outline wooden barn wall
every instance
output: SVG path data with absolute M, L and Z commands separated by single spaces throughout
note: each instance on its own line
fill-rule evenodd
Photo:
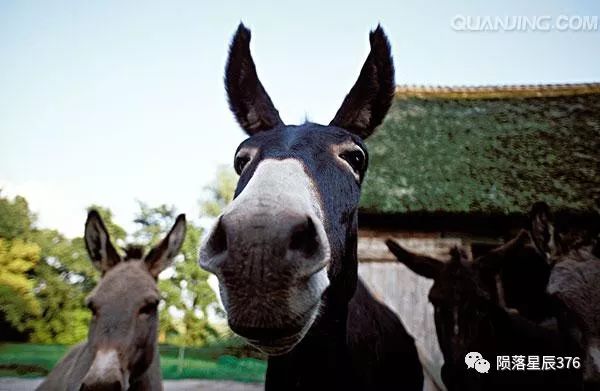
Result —
M 395 260 L 385 245 L 384 240 L 388 237 L 394 237 L 400 244 L 413 251 L 443 259 L 447 259 L 449 249 L 456 245 L 466 245 L 461 238 L 441 238 L 434 235 L 415 237 L 408 237 L 404 234 L 400 236 L 364 236 L 359 239 L 358 253 L 361 261 L 359 265 L 359 274 L 374 295 L 386 304 L 399 315 L 408 331 L 415 339 L 424 365 L 437 384 L 441 384 L 440 370 L 443 363 L 443 357 L 438 345 L 433 314 L 433 308 L 428 299 L 428 293 L 432 285 L 432 281 L 419 276 Z

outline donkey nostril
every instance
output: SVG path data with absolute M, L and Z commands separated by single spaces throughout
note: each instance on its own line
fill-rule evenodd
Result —
M 219 220 L 207 243 L 207 248 L 211 257 L 224 252 L 227 250 L 227 237 L 226 232 L 223 226 L 222 219 Z
M 311 257 L 316 253 L 319 248 L 319 240 L 317 231 L 313 221 L 309 216 L 305 221 L 295 226 L 292 230 L 289 247 L 290 250 L 299 251 L 307 258 Z

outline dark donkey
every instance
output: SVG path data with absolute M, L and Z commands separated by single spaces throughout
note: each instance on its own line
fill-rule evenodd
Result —
M 228 206 L 207 238 L 200 252 L 200 265 L 218 276 L 222 298 L 232 330 L 269 355 L 266 389 L 377 389 L 400 388 L 417 391 L 422 388 L 423 376 L 413 339 L 408 335 L 401 322 L 389 309 L 374 299 L 357 276 L 357 213 L 361 184 L 367 168 L 367 150 L 363 142 L 383 120 L 394 96 L 394 72 L 388 40 L 380 26 L 370 34 L 371 49 L 357 81 L 329 126 L 307 123 L 297 126 L 285 125 L 258 78 L 249 47 L 250 31 L 240 24 L 231 44 L 225 79 L 230 106 L 242 128 L 251 136 L 238 147 L 235 157 L 235 168 L 240 177 L 233 202 Z
M 495 299 L 490 288 L 482 279 L 479 261 L 471 261 L 457 248 L 451 250 L 451 261 L 445 262 L 429 257 L 412 253 L 389 239 L 386 243 L 393 254 L 412 271 L 434 281 L 428 297 L 434 308 L 434 317 L 439 345 L 444 357 L 441 377 L 449 391 L 488 390 L 576 390 L 581 389 L 581 374 L 579 369 L 542 370 L 518 371 L 510 364 L 510 370 L 496 370 L 498 356 L 521 356 L 525 360 L 529 356 L 538 356 L 541 368 L 544 355 L 572 357 L 576 354 L 560 335 L 556 327 L 545 327 L 502 307 Z M 488 373 L 480 374 L 474 368 L 468 369 L 464 358 L 471 352 L 477 352 L 490 362 L 491 368 Z
M 552 300 L 546 290 L 552 267 L 551 255 L 556 251 L 556 245 L 554 237 L 553 217 L 547 204 L 543 202 L 536 202 L 530 210 L 528 224 L 512 239 L 477 259 L 477 263 L 481 272 L 483 280 L 490 286 L 489 290 L 495 300 L 508 310 L 516 311 L 522 316 L 537 323 L 551 319 L 555 316 Z
M 496 270 L 501 278 L 500 301 L 509 308 L 516 309 L 519 314 L 531 320 L 538 321 L 552 317 L 558 317 L 560 329 L 567 342 L 571 344 L 583 361 L 585 389 L 600 388 L 600 258 L 594 248 L 598 246 L 597 226 L 592 225 L 575 228 L 562 226 L 555 228 L 555 219 L 548 205 L 542 202 L 536 202 L 530 212 L 530 223 L 527 230 L 522 230 L 516 238 L 478 259 L 486 273 Z
M 160 297 L 156 281 L 158 275 L 178 253 L 185 237 L 185 216 L 180 214 L 168 235 L 141 260 L 141 250 L 135 248 L 123 260 L 112 245 L 107 230 L 98 213 L 92 210 L 88 216 L 85 227 L 85 243 L 93 264 L 102 273 L 102 277 L 86 301 L 93 315 L 87 341 L 73 348 L 52 371 L 38 389 L 49 390 L 162 390 L 157 341 L 158 318 L 157 309 Z

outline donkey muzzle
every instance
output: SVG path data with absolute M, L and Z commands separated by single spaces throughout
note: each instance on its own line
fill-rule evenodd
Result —
M 85 391 L 123 391 L 129 388 L 128 376 L 122 371 L 117 351 L 113 349 L 108 350 L 97 350 L 93 363 L 82 381 L 80 390 Z
M 257 346 L 287 345 L 303 336 L 318 311 L 322 294 L 329 284 L 328 267 L 330 260 L 330 247 L 318 201 L 310 190 L 312 185 L 298 162 L 290 160 L 261 163 L 242 193 L 229 205 L 205 240 L 200 252 L 200 266 L 218 276 L 222 300 L 226 310 L 231 328 Z

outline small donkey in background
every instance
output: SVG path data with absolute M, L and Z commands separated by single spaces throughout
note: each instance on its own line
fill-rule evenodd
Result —
M 158 274 L 167 267 L 179 252 L 185 237 L 186 224 L 184 215 L 179 215 L 173 227 L 166 237 L 143 258 L 139 250 L 122 258 L 111 243 L 106 227 L 98 213 L 92 209 L 88 216 L 85 227 L 85 241 L 88 253 L 94 265 L 102 274 L 101 280 L 86 300 L 93 315 L 89 329 L 88 340 L 72 349 L 54 369 L 37 390 L 163 390 L 157 345 L 157 335 L 158 321 L 157 308 L 160 298 L 157 283 Z

